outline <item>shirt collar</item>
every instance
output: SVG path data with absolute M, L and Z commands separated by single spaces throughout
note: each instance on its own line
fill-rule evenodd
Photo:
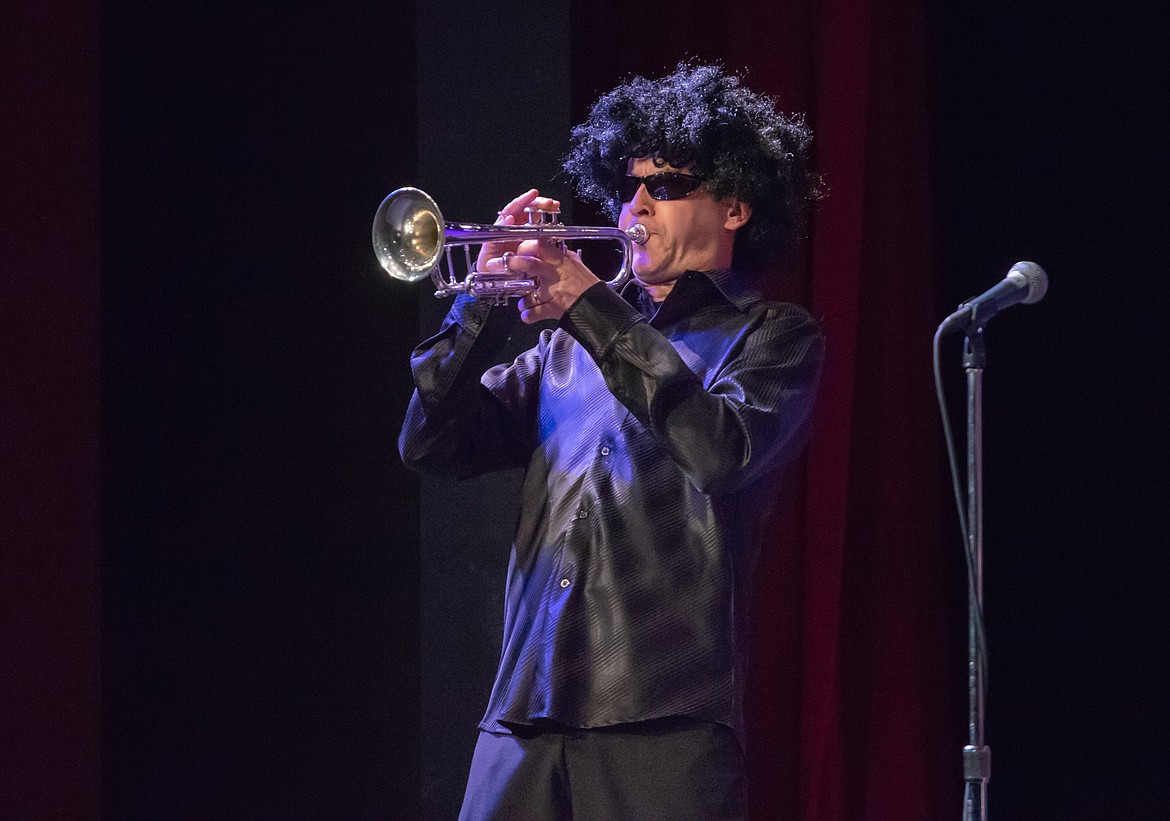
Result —
M 656 318 L 661 322 L 672 316 L 689 314 L 699 306 L 711 304 L 712 300 L 720 297 L 742 312 L 746 311 L 751 305 L 763 299 L 761 292 L 741 273 L 726 268 L 703 272 L 688 270 L 682 275 L 663 302 L 655 304 L 641 286 L 633 280 L 623 289 L 623 296 L 649 320 Z
M 654 302 L 638 283 L 631 280 L 621 292 L 621 296 L 655 326 L 672 323 L 722 299 L 732 305 L 737 310 L 743 312 L 764 298 L 754 284 L 739 271 L 725 268 L 708 271 L 689 270 L 682 275 L 661 303 Z
M 762 300 L 763 296 L 750 277 L 741 272 L 737 272 L 729 268 L 712 270 L 704 273 L 716 287 L 725 298 L 741 311 L 745 311 L 753 304 Z

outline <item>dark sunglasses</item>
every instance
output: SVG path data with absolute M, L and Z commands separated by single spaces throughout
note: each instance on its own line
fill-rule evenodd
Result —
M 647 176 L 624 176 L 617 181 L 614 194 L 619 203 L 628 203 L 633 199 L 641 185 L 645 184 L 647 191 L 652 199 L 659 201 L 682 199 L 694 192 L 704 181 L 701 177 L 677 172 L 660 172 Z

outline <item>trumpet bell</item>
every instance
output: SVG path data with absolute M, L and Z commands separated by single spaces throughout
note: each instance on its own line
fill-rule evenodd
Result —
M 415 282 L 428 277 L 438 264 L 445 243 L 444 220 L 436 202 L 424 191 L 411 187 L 404 187 L 391 192 L 382 202 L 376 212 L 372 229 L 373 247 L 379 263 L 394 278 L 410 282 Z

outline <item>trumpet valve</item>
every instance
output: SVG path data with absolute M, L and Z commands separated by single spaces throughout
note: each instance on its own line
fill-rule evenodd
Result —
M 524 210 L 527 215 L 529 225 L 555 225 L 559 224 L 559 209 L 551 210 L 542 209 L 534 206 L 527 206 Z

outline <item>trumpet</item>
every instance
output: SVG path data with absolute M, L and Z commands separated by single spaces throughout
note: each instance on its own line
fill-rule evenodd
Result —
M 644 244 L 649 236 L 646 227 L 636 222 L 629 229 L 567 226 L 558 222 L 558 212 L 528 207 L 528 224 L 506 226 L 445 221 L 435 201 L 418 188 L 404 187 L 394 191 L 383 200 L 376 212 L 372 229 L 374 252 L 380 264 L 392 278 L 414 283 L 429 275 L 436 287 L 435 296 L 442 297 L 466 293 L 497 305 L 536 291 L 539 284 L 534 278 L 507 270 L 501 273 L 476 271 L 469 246 L 494 241 L 520 241 L 534 239 L 565 241 L 594 240 L 617 241 L 621 246 L 622 262 L 617 274 L 606 284 L 617 289 L 627 282 L 632 272 L 633 244 Z M 452 248 L 462 246 L 466 274 L 461 280 L 457 278 Z

